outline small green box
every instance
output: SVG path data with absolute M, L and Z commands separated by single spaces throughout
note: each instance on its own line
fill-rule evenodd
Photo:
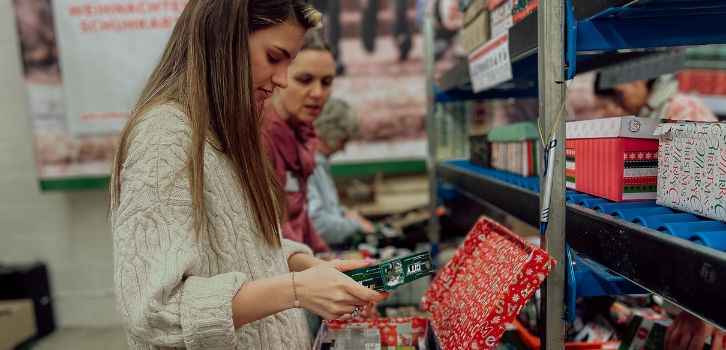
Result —
M 429 252 L 424 252 L 384 261 L 362 268 L 346 272 L 344 273 L 359 283 L 369 288 L 379 291 L 383 291 L 395 289 L 399 286 L 413 281 L 431 274 L 433 270 L 431 259 Z

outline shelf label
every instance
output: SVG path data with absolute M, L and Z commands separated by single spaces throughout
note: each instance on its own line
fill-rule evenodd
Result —
M 513 79 L 512 71 L 508 45 L 508 32 L 492 39 L 470 54 L 468 58 L 470 77 L 474 92 L 477 93 L 504 82 Z

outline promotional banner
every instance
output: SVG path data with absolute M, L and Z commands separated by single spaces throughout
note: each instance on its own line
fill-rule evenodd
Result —
M 16 22 L 20 53 L 26 87 L 39 176 L 44 189 L 49 188 L 45 185 L 56 180 L 105 178 L 109 176 L 118 133 L 124 125 L 127 115 L 163 49 L 170 32 L 187 1 L 183 0 L 87 0 L 12 0 Z
M 53 0 L 53 13 L 55 18 L 65 99 L 65 106 L 70 134 L 76 136 L 117 135 L 123 129 L 130 110 L 133 106 L 164 48 L 173 27 L 186 2 L 181 0 L 145 0 L 139 1 L 117 0 Z
M 118 134 L 126 122 L 128 114 L 160 56 L 173 27 L 188 0 L 12 0 L 14 9 L 41 183 L 58 180 L 105 179 L 109 175 Z M 362 120 L 362 133 L 337 160 L 358 162 L 403 159 L 423 159 L 426 154 L 425 114 L 426 102 L 421 23 L 426 1 L 349 1 L 311 0 L 311 4 L 323 13 L 326 38 L 334 49 L 338 74 L 333 89 L 333 95 L 348 101 Z

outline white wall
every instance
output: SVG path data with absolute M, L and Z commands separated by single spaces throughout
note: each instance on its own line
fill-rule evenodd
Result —
M 71 193 L 41 193 L 38 186 L 24 84 L 22 80 L 19 54 L 11 1 L 1 0 L 0 5 L 0 263 L 6 264 L 37 261 L 48 264 L 57 323 L 62 327 L 90 327 L 116 325 L 120 322 L 115 306 L 112 285 L 112 243 L 110 229 L 106 219 L 107 193 L 102 191 Z

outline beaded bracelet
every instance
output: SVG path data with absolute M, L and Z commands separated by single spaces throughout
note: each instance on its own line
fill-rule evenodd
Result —
M 292 272 L 292 280 L 294 296 L 294 307 L 299 309 L 300 308 L 300 303 L 297 296 L 296 288 L 295 284 L 295 280 L 294 275 L 295 277 L 295 272 Z

